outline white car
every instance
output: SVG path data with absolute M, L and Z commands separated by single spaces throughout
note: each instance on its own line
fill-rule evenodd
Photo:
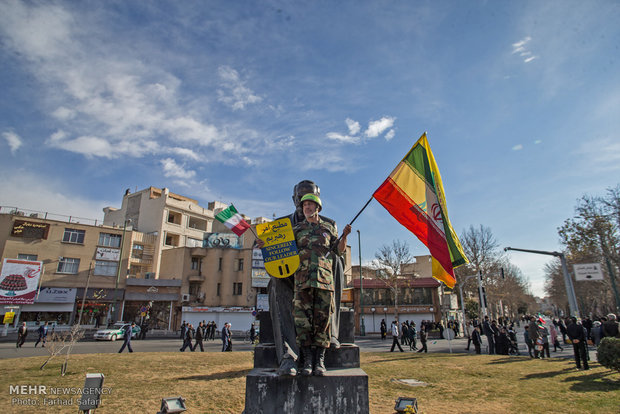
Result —
M 114 341 L 117 339 L 122 339 L 124 336 L 125 329 L 131 328 L 131 323 L 117 322 L 111 327 L 107 329 L 98 330 L 94 335 L 94 340 L 107 340 Z M 137 337 L 140 332 L 140 327 L 136 325 L 132 330 L 132 339 Z

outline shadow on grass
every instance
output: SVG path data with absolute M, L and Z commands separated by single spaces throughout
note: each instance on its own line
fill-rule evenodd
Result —
M 222 372 L 208 375 L 198 375 L 176 378 L 182 381 L 184 380 L 189 381 L 206 381 L 227 379 L 231 379 L 243 377 L 246 377 L 250 370 L 240 370 L 236 371 Z
M 551 378 L 560 375 L 566 374 L 574 370 L 570 368 L 565 368 L 561 370 L 542 372 L 529 374 L 524 376 L 523 378 L 524 380 L 535 379 L 540 379 Z
M 620 390 L 620 381 L 612 378 L 607 378 L 615 374 L 611 371 L 595 372 L 587 373 L 587 371 L 581 371 L 574 376 L 567 377 L 563 382 L 574 382 L 570 387 L 571 391 L 584 392 L 616 392 Z
M 377 364 L 386 362 L 409 361 L 418 360 L 423 361 L 426 355 L 430 356 L 431 354 L 426 354 L 422 353 L 418 354 L 417 352 L 411 353 L 402 353 L 398 352 L 392 353 L 388 352 L 389 357 L 387 356 L 381 359 L 370 361 L 362 361 L 362 364 L 366 365 Z M 452 358 L 461 358 L 468 356 L 465 354 L 444 354 L 432 353 L 432 357 L 433 359 Z M 377 354 L 385 354 L 385 352 L 380 353 L 374 353 Z

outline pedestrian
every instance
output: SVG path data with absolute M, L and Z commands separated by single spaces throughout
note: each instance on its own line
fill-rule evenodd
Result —
M 221 333 L 221 337 L 223 345 L 222 346 L 222 352 L 232 351 L 231 339 L 231 335 L 229 327 L 230 325 L 227 321 L 223 326 Z
M 480 326 L 478 325 L 479 326 L 475 326 L 471 334 L 471 340 L 475 348 L 476 354 L 481 354 L 481 348 L 482 340 L 480 332 Z
M 422 346 L 417 352 L 423 352 L 427 353 L 428 352 L 427 345 L 427 335 L 426 328 L 424 327 L 422 327 L 419 333 L 420 339 Z
M 197 328 L 196 327 L 195 338 L 195 343 L 193 347 L 192 351 L 196 350 L 199 345 L 200 347 L 201 352 L 204 352 L 203 340 L 204 338 L 204 327 L 203 322 L 199 322 L 199 324 Z
M 16 345 L 17 348 L 21 348 L 25 341 L 28 333 L 28 328 L 27 330 L 26 322 L 23 322 L 21 326 L 18 329 L 18 333 Z
M 528 349 L 528 353 L 531 358 L 535 358 L 533 352 L 534 346 L 529 334 L 528 326 L 525 326 L 524 331 L 524 342 L 525 342 Z
M 380 329 L 381 335 L 381 339 L 384 340 L 386 339 L 387 327 L 384 319 L 381 320 Z
M 46 340 L 48 332 L 48 322 L 46 321 L 43 325 L 39 326 L 38 330 L 37 331 L 38 335 L 39 335 L 37 340 L 35 343 L 34 347 L 36 347 L 42 340 L 42 347 L 45 347 Z
M 597 320 L 593 322 L 592 332 L 592 336 L 593 340 L 595 346 L 598 347 L 602 337 L 602 326 L 601 321 Z
M 578 323 L 576 317 L 571 317 L 568 321 L 567 334 L 572 343 L 576 365 L 577 369 L 581 369 L 583 362 L 583 370 L 589 370 L 586 343 L 586 332 L 582 325 Z
M 561 348 L 559 349 L 563 351 L 563 347 L 559 343 L 557 331 L 553 323 L 549 325 L 550 339 L 554 346 L 554 352 L 557 352 L 557 348 Z
M 254 344 L 256 337 L 256 332 L 254 324 L 252 322 L 250 330 L 250 341 L 253 345 Z
M 495 354 L 495 347 L 496 349 L 495 340 L 495 334 L 493 329 L 492 328 L 491 323 L 488 316 L 484 316 L 484 321 L 482 326 L 483 334 L 486 336 L 488 344 L 488 351 L 490 355 Z
M 542 341 L 542 346 L 541 357 L 544 358 L 545 353 L 549 359 L 550 357 L 549 336 L 549 331 L 544 324 L 541 323 L 539 326 L 539 332 L 540 338 Z
M 122 353 L 126 346 L 127 347 L 129 354 L 133 352 L 131 345 L 131 339 L 133 332 L 133 328 L 137 325 L 133 321 L 132 324 L 127 326 L 124 333 L 124 341 L 122 346 L 118 352 L 118 353 Z
M 393 337 L 393 341 L 390 352 L 393 352 L 395 346 L 398 346 L 400 352 L 404 352 L 400 344 L 398 339 L 399 337 L 399 330 L 398 323 L 397 321 L 393 321 L 391 325 L 391 332 Z
M 510 341 L 507 333 L 505 328 L 503 327 L 498 331 L 500 331 L 497 337 L 496 344 L 496 353 L 500 355 L 509 355 Z
M 183 321 L 181 326 L 180 333 L 180 339 L 185 340 L 186 332 L 187 325 L 185 321 Z
M 402 345 L 406 346 L 409 345 L 409 336 L 408 327 L 406 323 L 404 321 L 401 326 L 401 341 Z
M 180 350 L 182 352 L 186 351 L 184 350 L 189 347 L 190 351 L 194 352 L 194 348 L 192 345 L 192 339 L 193 341 L 195 335 L 195 331 L 192 324 L 187 324 L 185 330 L 185 335 L 184 342 Z
M 533 315 L 529 319 L 530 321 L 528 325 L 528 331 L 530 339 L 534 346 L 534 358 L 539 358 L 539 353 L 542 349 L 542 341 L 538 341 L 539 337 L 540 337 L 537 322 L 536 324 L 536 319 Z
M 416 326 L 415 322 L 412 322 L 409 328 L 409 338 L 410 350 L 417 350 L 416 338 L 417 334 Z
M 562 343 L 565 344 L 566 343 L 567 333 L 567 328 L 563 320 L 559 318 L 558 322 L 558 326 L 563 339 L 562 338 Z
M 148 331 L 148 324 L 145 319 L 141 325 L 140 328 L 141 328 L 140 333 L 140 339 L 142 340 L 146 339 L 146 335 Z
M 215 337 L 217 329 L 217 325 L 215 321 L 212 321 L 211 332 L 210 338 L 211 340 L 215 340 Z
M 465 350 L 468 350 L 469 352 L 470 347 L 471 342 L 472 344 L 472 329 L 471 322 L 468 322 L 465 326 L 465 333 L 468 339 L 467 344 L 467 346 Z
M 607 315 L 607 320 L 602 325 L 602 329 L 603 337 L 620 337 L 619 332 L 619 325 L 616 319 L 616 315 L 612 313 Z

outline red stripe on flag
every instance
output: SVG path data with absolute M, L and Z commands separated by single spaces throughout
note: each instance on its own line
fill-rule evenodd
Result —
M 431 254 L 441 265 L 448 274 L 454 278 L 454 274 L 449 251 L 445 237 L 439 232 L 428 222 L 427 217 L 409 197 L 396 185 L 392 179 L 388 177 L 380 187 L 375 192 L 373 196 L 395 219 L 418 237 L 418 239 L 428 247 Z
M 236 226 L 232 227 L 231 230 L 233 232 L 238 236 L 240 236 L 246 231 L 250 228 L 250 224 L 249 224 L 244 220 L 242 218 L 242 220 L 238 222 Z

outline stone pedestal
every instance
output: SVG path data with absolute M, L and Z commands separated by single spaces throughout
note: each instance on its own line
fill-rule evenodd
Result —
M 305 377 L 300 375 L 295 377 L 278 376 L 277 371 L 278 367 L 269 313 L 260 314 L 260 344 L 255 347 L 254 356 L 254 368 L 246 377 L 246 401 L 244 414 L 260 414 L 283 413 L 308 414 L 356 413 L 365 414 L 369 413 L 368 385 L 368 376 L 360 367 L 359 347 L 354 344 L 353 325 L 353 312 L 341 312 L 340 339 L 342 344 L 339 349 L 328 349 L 325 358 L 325 364 L 328 371 L 324 377 L 311 376 Z

